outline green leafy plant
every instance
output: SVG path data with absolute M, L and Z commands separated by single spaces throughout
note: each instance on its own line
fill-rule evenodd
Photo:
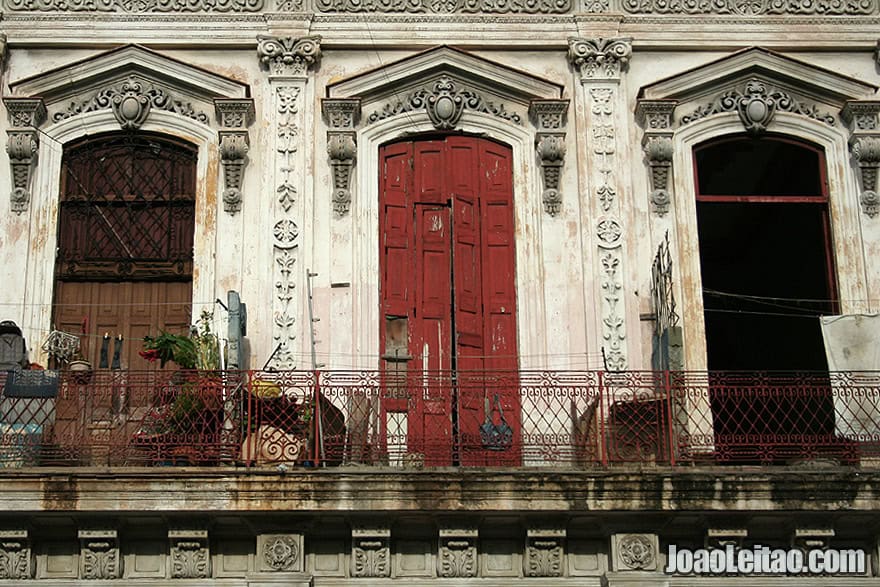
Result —
M 170 333 L 163 330 L 157 337 L 145 336 L 143 345 L 144 349 L 139 354 L 151 363 L 159 359 L 161 368 L 169 362 L 173 362 L 183 369 L 216 370 L 220 368 L 220 356 L 219 341 L 217 337 L 211 330 L 210 323 L 214 315 L 207 311 L 203 311 L 197 326 L 187 335 Z

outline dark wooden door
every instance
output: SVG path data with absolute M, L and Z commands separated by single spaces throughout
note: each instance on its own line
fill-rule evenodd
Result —
M 398 143 L 382 148 L 383 176 L 381 180 L 380 248 L 381 296 L 384 322 L 380 343 L 385 372 L 410 381 L 404 394 L 398 384 L 385 402 L 386 409 L 406 414 L 406 451 L 424 454 L 425 464 L 442 465 L 456 461 L 466 464 L 519 460 L 515 447 L 501 453 L 481 450 L 478 429 L 485 419 L 484 403 L 498 394 L 506 418 L 518 438 L 520 406 L 516 384 L 517 356 L 515 304 L 511 157 L 510 149 L 484 139 L 454 136 L 441 139 Z M 503 373 L 501 384 L 497 373 Z

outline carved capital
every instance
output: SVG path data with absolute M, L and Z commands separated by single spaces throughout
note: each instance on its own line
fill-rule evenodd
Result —
M 568 56 L 574 67 L 579 70 L 582 81 L 589 80 L 619 80 L 622 72 L 625 71 L 632 53 L 631 38 L 604 38 L 590 39 L 570 37 Z
M 528 529 L 527 534 L 527 541 L 523 565 L 524 574 L 528 577 L 562 577 L 564 567 L 564 545 L 566 533 L 564 529 Z
M 439 534 L 439 547 L 437 563 L 438 576 L 444 578 L 463 578 L 476 577 L 478 573 L 478 560 L 476 543 L 479 532 L 474 528 L 441 528 Z
M 303 559 L 302 536 L 298 534 L 270 534 L 260 536 L 258 542 L 258 552 L 259 560 L 262 570 L 271 572 L 290 571 L 303 571 Z
M 292 37 L 276 37 L 260 35 L 258 39 L 257 53 L 261 64 L 269 70 L 270 76 L 297 77 L 305 77 L 309 69 L 320 61 L 321 55 L 320 45 L 322 40 L 320 36 L 310 36 L 297 39 Z
M 242 99 L 230 98 L 215 98 L 214 101 L 217 118 L 221 127 L 226 128 L 246 128 L 252 123 L 254 115 L 254 104 L 253 99 L 249 98 Z
M 169 529 L 171 579 L 199 579 L 211 577 L 210 554 L 207 530 L 202 528 L 189 528 L 185 529 Z
M 865 214 L 872 218 L 876 217 L 880 211 L 880 198 L 877 193 L 878 188 L 877 181 L 878 169 L 880 169 L 880 135 L 867 135 L 863 134 L 851 136 L 849 143 L 851 152 L 859 167 L 861 183 L 860 203 Z
M 0 534 L 0 579 L 25 580 L 33 578 L 34 570 L 33 560 L 30 542 L 27 530 L 2 530 Z
M 247 131 L 219 131 L 219 150 L 224 173 L 225 188 L 223 194 L 224 210 L 232 215 L 240 210 L 242 199 L 241 187 L 243 172 L 246 161 L 246 155 L 249 149 L 249 140 Z
M 658 541 L 656 535 L 648 534 L 629 534 L 623 535 L 617 534 L 612 536 L 612 546 L 613 570 L 618 571 L 653 571 L 658 569 Z
M 16 128 L 27 127 L 33 128 L 38 127 L 46 120 L 46 108 L 42 98 L 4 98 L 3 101 L 6 107 L 9 121 L 11 126 Z
M 538 132 L 536 136 L 536 148 L 542 171 L 544 188 L 543 193 L 543 203 L 546 212 L 552 216 L 556 215 L 560 212 L 561 206 L 560 179 L 565 152 L 565 133 L 544 133 Z
M 668 211 L 671 198 L 669 191 L 669 173 L 672 165 L 673 147 L 671 135 L 666 133 L 662 134 L 645 134 L 643 145 L 646 157 L 651 173 L 651 190 L 650 199 L 655 212 L 660 216 L 664 216 Z
M 91 580 L 116 579 L 122 576 L 122 562 L 119 551 L 117 531 L 113 529 L 97 529 L 95 530 L 79 530 L 78 535 L 81 544 L 80 549 L 80 579 Z
M 390 577 L 390 532 L 388 528 L 367 527 L 352 528 L 351 577 L 370 577 L 375 578 Z
M 356 157 L 356 133 L 352 131 L 328 131 L 327 136 L 328 143 L 327 147 L 332 170 L 333 188 L 332 202 L 335 213 L 342 216 L 348 213 L 351 201 L 350 180 L 352 170 Z
M 639 100 L 636 109 L 636 118 L 643 127 L 646 132 L 667 130 L 672 128 L 672 117 L 675 109 L 678 103 L 676 100 Z
M 537 128 L 541 131 L 559 131 L 565 129 L 567 110 L 568 112 L 569 100 L 532 100 L 530 103 L 530 114 Z
M 359 98 L 345 99 L 325 99 L 322 99 L 322 112 L 327 123 L 332 129 L 347 130 L 353 130 L 359 122 L 361 111 L 361 102 Z

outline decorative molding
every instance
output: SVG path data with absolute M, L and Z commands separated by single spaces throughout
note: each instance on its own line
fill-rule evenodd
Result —
M 467 528 L 453 529 L 441 528 L 439 532 L 439 546 L 437 564 L 438 576 L 444 578 L 468 578 L 478 576 L 478 560 L 476 543 L 479 532 L 474 528 Z
M 441 130 L 450 130 L 456 127 L 464 110 L 485 113 L 518 124 L 522 124 L 522 118 L 519 114 L 508 112 L 503 104 L 499 104 L 485 99 L 481 93 L 467 88 L 459 88 L 460 82 L 444 74 L 428 86 L 411 91 L 403 100 L 385 103 L 380 110 L 371 113 L 365 121 L 369 125 L 402 113 L 410 112 L 424 109 L 436 129 Z
M 620 242 L 622 235 L 622 229 L 618 219 L 611 217 L 603 217 L 598 220 L 596 227 L 596 233 L 600 242 L 599 246 L 605 248 L 612 248 L 620 246 Z
M 633 534 L 621 535 L 617 534 L 612 537 L 614 548 L 613 554 L 615 566 L 615 570 L 620 571 L 630 570 L 637 571 L 653 571 L 658 569 L 658 543 L 657 536 L 649 534 Z
M 562 200 L 560 189 L 560 179 L 565 153 L 565 126 L 569 100 L 532 100 L 530 104 L 529 113 L 538 130 L 535 136 L 536 151 L 541 166 L 544 188 L 542 194 L 542 199 L 545 211 L 551 216 L 555 216 L 560 212 Z
M 300 77 L 305 77 L 309 68 L 317 64 L 321 57 L 321 36 L 316 35 L 300 38 L 259 35 L 258 40 L 257 52 L 261 64 L 268 69 L 271 76 Z
M 260 535 L 259 556 L 264 569 L 271 572 L 292 571 L 302 571 L 303 566 L 302 547 L 302 540 L 301 535 L 287 534 Z
M 89 99 L 76 103 L 71 103 L 68 108 L 53 115 L 53 121 L 56 122 L 70 118 L 79 114 L 107 109 L 111 109 L 116 119 L 123 130 L 136 130 L 145 122 L 152 108 L 172 112 L 206 124 L 210 122 L 207 114 L 195 110 L 192 104 L 177 99 L 165 89 L 133 76 L 128 78 L 98 91 Z
M 717 97 L 712 103 L 698 108 L 692 113 L 681 118 L 681 125 L 689 124 L 713 114 L 736 111 L 746 131 L 753 135 L 762 134 L 767 128 L 777 111 L 783 111 L 811 118 L 832 126 L 835 126 L 835 117 L 831 114 L 820 112 L 816 105 L 799 101 L 788 93 L 768 86 L 764 81 L 757 78 L 748 79 L 743 87 L 730 90 Z
M 218 13 L 251 12 L 261 12 L 264 8 L 264 0 L 72 0 L 7 0 L 4 4 L 7 10 L 15 12 L 109 12 L 132 13 L 187 13 L 210 12 Z
M 30 189 L 31 179 L 37 163 L 37 155 L 39 144 L 38 128 L 46 118 L 46 109 L 42 99 L 38 98 L 3 98 L 12 129 L 7 130 L 8 139 L 6 148 L 10 161 L 12 184 L 12 190 L 10 194 L 11 210 L 16 214 L 21 214 L 27 210 L 31 197 Z
M 249 132 L 243 129 L 251 124 L 253 118 L 254 108 L 253 99 L 214 99 L 217 117 L 224 130 L 219 131 L 219 146 L 220 160 L 224 170 L 224 184 L 225 188 L 222 197 L 225 211 L 233 215 L 240 210 L 243 197 L 241 190 L 244 169 L 246 164 L 246 156 L 249 149 Z
M 217 118 L 221 127 L 231 129 L 239 129 L 248 127 L 253 122 L 254 114 L 254 102 L 252 98 L 215 98 L 214 102 Z
M 116 579 L 122 577 L 122 561 L 120 557 L 117 531 L 109 529 L 101 530 L 79 530 L 78 535 L 81 544 L 80 549 L 80 578 L 85 580 Z
M 438 14 L 471 13 L 521 14 L 566 14 L 572 11 L 573 0 L 393 0 L 316 0 L 316 10 L 324 12 L 364 13 L 429 13 Z
M 839 2 L 812 2 L 808 0 L 694 0 L 690 1 L 680 0 L 622 0 L 621 7 L 623 11 L 632 14 L 658 14 L 723 15 L 727 14 L 743 16 L 784 15 L 819 15 L 823 16 L 850 15 L 872 15 L 877 13 L 877 3 L 873 0 L 846 0 Z
M 171 579 L 192 579 L 209 578 L 211 574 L 211 563 L 210 550 L 207 529 L 169 529 L 168 534 L 170 545 L 170 553 Z
M 390 577 L 390 530 L 386 528 L 352 528 L 351 577 L 359 577 L 375 578 Z
M 31 546 L 27 530 L 5 530 L 0 532 L 0 579 L 13 580 L 26 580 L 34 577 L 34 567 Z
M 621 258 L 620 247 L 600 252 L 601 274 L 600 284 L 603 303 L 602 320 L 602 335 L 607 347 L 605 358 L 608 370 L 622 370 L 626 368 L 627 361 L 623 346 L 625 341 L 625 324 L 622 312 L 622 302 L 621 297 L 623 285 L 622 281 Z
M 626 68 L 632 53 L 631 38 L 602 38 L 590 39 L 574 37 L 568 39 L 569 47 L 568 56 L 574 67 L 579 70 L 582 81 L 589 80 L 619 80 L 621 74 Z
M 356 158 L 356 146 L 357 136 L 354 130 L 359 121 L 361 108 L 359 99 L 323 99 L 322 104 L 322 110 L 326 121 L 331 128 L 327 133 L 327 148 L 332 171 L 333 190 L 332 199 L 334 212 L 339 216 L 343 216 L 349 212 L 351 201 L 350 181 L 352 171 Z
M 523 569 L 526 577 L 562 577 L 564 567 L 564 543 L 566 534 L 564 529 L 528 529 L 527 534 L 527 540 L 525 554 L 523 561 Z
M 669 177 L 672 166 L 673 149 L 672 134 L 672 117 L 677 104 L 676 100 L 639 100 L 636 110 L 636 117 L 645 130 L 642 145 L 650 171 L 651 190 L 649 197 L 654 212 L 659 216 L 663 217 L 668 213 L 671 196 L 669 189 Z
M 850 128 L 850 137 L 849 142 L 850 150 L 859 168 L 861 188 L 859 200 L 863 213 L 871 218 L 875 218 L 880 212 L 880 195 L 878 195 L 878 170 L 880 170 L 880 132 L 878 132 L 878 114 L 880 114 L 880 101 L 871 100 L 847 102 L 841 112 L 841 116 Z

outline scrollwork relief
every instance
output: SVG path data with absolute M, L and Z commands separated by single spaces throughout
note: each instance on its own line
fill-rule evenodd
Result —
M 632 54 L 631 39 L 627 38 L 605 38 L 589 39 L 572 37 L 568 39 L 569 45 L 568 58 L 580 72 L 582 79 L 618 79 L 621 73 L 626 67 Z
M 120 557 L 116 530 L 81 530 L 78 535 L 81 541 L 80 558 L 80 578 L 90 580 L 116 579 L 122 575 L 122 565 Z
M 19 215 L 27 210 L 31 198 L 30 187 L 32 175 L 37 163 L 37 155 L 39 144 L 39 125 L 46 119 L 46 109 L 41 99 L 25 98 L 5 98 L 4 101 L 12 128 L 7 131 L 8 139 L 6 148 L 10 162 L 12 189 L 10 193 L 10 203 L 12 212 Z
M 27 535 L 27 531 L 0 531 L 0 579 L 15 580 L 26 580 L 32 578 L 33 570 L 31 547 Z
M 373 540 L 357 540 L 352 549 L 352 577 L 372 577 L 377 578 L 390 576 L 390 550 L 386 539 L 377 539 Z
M 241 184 L 246 155 L 249 148 L 248 135 L 246 131 L 221 131 L 219 151 L 224 172 L 225 184 L 225 189 L 222 196 L 225 211 L 229 213 L 234 214 L 240 210 L 242 199 Z
M 449 539 L 442 543 L 439 550 L 438 571 L 439 576 L 445 578 L 477 577 L 477 550 L 472 540 L 465 537 L 458 539 Z
M 621 4 L 623 11 L 633 14 L 724 14 L 748 16 L 773 15 L 863 15 L 876 14 L 878 9 L 876 0 L 698 0 L 623 0 Z
M 602 321 L 603 338 L 607 346 L 605 357 L 609 370 L 625 370 L 627 362 L 623 346 L 625 339 L 624 319 L 622 315 L 621 292 L 623 286 L 620 266 L 621 262 L 620 247 L 602 253 L 600 257 L 602 268 L 601 286 L 603 303 L 604 307 Z
M 4 5 L 8 11 L 37 12 L 105 12 L 138 13 L 189 13 L 206 12 L 223 13 L 246 12 L 250 13 L 262 11 L 264 7 L 264 0 L 7 0 Z
M 206 543 L 200 540 L 178 540 L 173 543 L 170 551 L 171 577 L 177 579 L 189 579 L 208 578 L 210 574 L 210 556 Z
M 261 35 L 258 38 L 258 45 L 257 50 L 260 63 L 266 67 L 272 75 L 301 77 L 306 75 L 309 68 L 318 63 L 321 57 L 321 36 L 312 36 L 300 38 L 286 37 L 276 37 Z
M 529 577 L 561 577 L 563 573 L 563 548 L 560 539 L 531 539 L 526 549 L 524 563 L 525 575 Z
M 441 14 L 464 13 L 532 14 L 566 14 L 572 10 L 572 0 L 363 0 L 316 0 L 316 8 L 321 12 L 375 13 L 428 13 Z
M 855 136 L 850 142 L 850 147 L 853 157 L 857 162 L 860 171 L 861 187 L 862 188 L 859 199 L 863 212 L 871 218 L 875 218 L 880 212 L 880 197 L 877 192 L 877 185 L 878 169 L 880 169 L 880 136 Z

